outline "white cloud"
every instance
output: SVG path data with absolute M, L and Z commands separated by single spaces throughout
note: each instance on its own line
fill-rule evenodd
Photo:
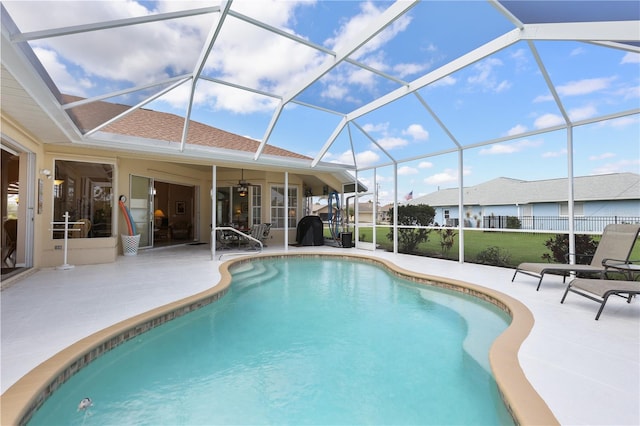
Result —
M 366 167 L 374 164 L 379 161 L 380 157 L 377 153 L 372 151 L 368 150 L 356 154 L 356 160 L 359 167 Z M 351 156 L 351 152 L 349 150 L 347 155 Z
M 556 90 L 559 96 L 575 96 L 586 95 L 610 88 L 616 77 L 608 77 L 604 78 L 600 78 L 586 79 L 569 82 L 565 84 L 556 86 Z M 548 94 L 540 95 L 534 98 L 533 102 L 536 103 L 551 101 L 554 99 L 549 92 Z
M 385 123 L 380 123 L 376 124 L 368 123 L 362 126 L 362 127 L 366 132 L 371 133 L 382 133 L 386 132 L 389 126 L 389 122 L 383 122 Z
M 360 6 L 360 13 L 343 22 L 341 26 L 334 32 L 333 36 L 325 40 L 324 45 L 338 53 L 340 53 L 356 39 L 360 38 L 362 33 L 385 11 L 384 7 L 377 7 L 377 2 L 363 2 Z M 383 71 L 391 69 L 381 47 L 394 38 L 408 27 L 412 19 L 409 15 L 404 15 L 395 21 L 354 53 L 352 57 Z M 347 67 L 345 68 L 335 68 L 332 73 L 325 75 L 319 84 L 327 84 L 342 85 L 345 91 L 349 92 L 349 84 L 374 92 L 377 88 L 375 74 L 363 69 Z M 417 64 L 404 64 L 399 66 L 398 71 L 414 73 L 426 66 Z M 359 98 L 350 96 L 342 99 L 357 103 Z
M 553 158 L 557 157 L 566 156 L 567 152 L 567 150 L 566 149 L 562 149 L 558 151 L 549 151 L 542 154 L 542 157 L 545 158 Z
M 640 63 L 640 54 L 632 52 L 627 52 L 623 57 L 621 61 L 621 64 L 633 64 Z
M 554 99 L 552 95 L 550 93 L 545 95 L 540 95 L 535 98 L 534 97 L 533 103 L 537 103 L 544 102 L 552 101 Z
M 375 151 L 367 150 L 356 154 L 356 160 L 359 167 L 366 167 L 374 164 L 379 161 L 380 157 Z M 344 164 L 348 164 L 353 165 L 353 155 L 350 149 L 337 155 L 328 153 L 324 156 L 323 160 L 328 161 L 334 163 Z M 380 179 L 379 175 L 377 179 Z
M 593 155 L 589 157 L 589 160 L 592 161 L 596 161 L 605 159 L 610 158 L 612 158 L 616 156 L 615 154 L 610 152 L 608 152 L 601 154 L 597 155 Z
M 404 176 L 418 174 L 418 170 L 412 167 L 407 166 L 403 166 L 398 168 L 397 173 L 400 176 Z
M 537 129 L 546 128 L 559 125 L 566 124 L 562 116 L 555 114 L 545 114 L 535 119 L 534 125 Z
M 376 134 L 374 138 L 382 149 L 389 150 L 406 146 L 409 143 L 407 139 L 401 137 L 393 136 L 389 130 L 389 123 L 387 122 L 374 124 L 372 123 L 368 123 L 362 126 L 365 131 L 370 134 Z M 425 138 L 425 132 L 428 139 L 428 133 L 419 125 L 410 125 L 407 129 L 402 132 L 402 134 L 409 135 L 414 139 Z M 377 148 L 373 143 L 372 145 L 373 149 Z
M 378 183 L 389 182 L 393 182 L 394 180 L 393 176 L 386 176 L 382 174 L 378 173 L 377 175 L 376 173 L 376 180 Z
M 626 87 L 622 88 L 614 94 L 622 96 L 624 100 L 627 100 L 640 98 L 640 86 L 635 86 L 631 87 Z
M 380 146 L 386 150 L 390 150 L 396 148 L 402 147 L 408 145 L 408 141 L 402 138 L 386 136 L 379 139 L 377 141 Z
M 568 111 L 569 116 L 572 121 L 577 121 L 582 120 L 593 117 L 598 113 L 595 107 L 591 105 L 588 105 L 580 108 L 575 108 Z
M 564 96 L 573 96 L 590 94 L 610 87 L 611 83 L 617 78 L 614 77 L 610 77 L 606 78 L 597 78 L 574 81 L 561 85 L 556 86 L 556 89 L 559 95 Z
M 582 47 L 579 47 L 574 49 L 570 52 L 570 56 L 578 56 L 583 54 L 587 51 Z
M 431 185 L 438 185 L 446 183 L 456 183 L 458 180 L 458 170 L 452 169 L 445 169 L 443 172 L 435 174 L 424 179 L 424 182 Z M 463 175 L 467 175 L 471 173 L 469 169 L 463 169 Z
M 360 34 L 368 28 L 383 12 L 385 8 L 377 8 L 374 2 L 365 2 L 361 4 L 361 12 L 345 23 L 335 32 L 334 37 L 330 38 L 325 41 L 325 45 L 337 52 L 341 52 L 350 41 L 359 38 Z M 356 52 L 359 57 L 377 50 L 388 41 L 392 39 L 399 33 L 405 30 L 411 22 L 411 17 L 404 15 L 380 33 L 365 46 Z
M 58 59 L 56 52 L 42 48 L 35 47 L 34 52 L 40 61 L 47 70 L 52 79 L 55 81 L 59 89 L 62 93 L 71 94 L 78 96 L 87 97 L 85 89 L 91 88 L 91 81 L 87 79 L 82 78 L 78 80 L 68 70 Z
M 640 117 L 636 115 L 632 116 L 621 117 L 616 119 L 609 120 L 602 122 L 603 125 L 612 127 L 613 128 L 624 128 L 628 126 L 634 125 L 638 125 L 640 122 Z
M 334 84 L 327 85 L 321 93 L 322 98 L 337 99 L 341 99 L 345 97 L 348 91 L 346 87 L 339 85 Z
M 530 140 L 526 139 L 524 140 L 507 143 L 497 143 L 490 146 L 486 148 L 480 149 L 480 155 L 510 154 L 512 153 L 519 152 L 525 149 L 538 147 L 542 145 L 542 140 Z
M 467 78 L 467 82 L 472 85 L 477 86 L 486 91 L 501 92 L 510 88 L 512 84 L 506 80 L 498 81 L 494 69 L 495 68 L 503 65 L 503 63 L 500 59 L 494 58 L 489 58 L 477 63 L 473 67 L 475 74 Z
M 428 161 L 423 161 L 419 163 L 418 168 L 423 169 L 428 168 L 432 168 L 434 164 Z
M 511 136 L 524 133 L 525 132 L 528 130 L 526 126 L 519 124 L 517 124 L 517 125 L 508 130 L 507 133 L 508 136 Z
M 448 75 L 434 82 L 427 87 L 449 86 L 453 86 L 457 83 L 457 79 L 456 78 L 451 76 L 452 75 Z
M 420 124 L 412 124 L 405 130 L 403 130 L 402 134 L 411 136 L 415 140 L 428 140 L 429 136 L 429 132 L 423 128 Z
M 400 63 L 402 64 L 397 64 L 393 66 L 393 70 L 397 75 L 401 79 L 406 77 L 416 75 L 423 72 L 428 69 L 428 65 L 423 64 L 411 63 Z
M 620 173 L 625 172 L 640 173 L 640 159 L 632 159 L 630 160 L 623 160 L 613 163 L 609 163 L 599 167 L 593 170 L 593 174 L 599 174 Z

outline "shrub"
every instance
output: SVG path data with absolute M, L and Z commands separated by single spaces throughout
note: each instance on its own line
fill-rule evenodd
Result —
M 417 205 L 410 205 L 398 206 L 397 220 L 398 225 L 409 226 L 426 226 L 432 223 L 435 216 L 435 212 L 434 208 L 428 205 L 421 204 Z M 414 253 L 419 244 L 428 241 L 430 230 L 424 229 L 403 229 L 398 229 L 398 251 L 402 253 Z M 394 231 L 392 227 L 390 231 L 386 236 L 392 242 L 394 238 Z M 390 209 L 389 213 L 392 218 L 394 213 L 393 209 Z
M 510 255 L 507 251 L 503 250 L 499 247 L 495 246 L 491 246 L 486 249 L 478 253 L 477 259 L 478 263 L 497 266 L 508 266 L 510 261 Z
M 436 231 L 440 236 L 440 243 L 442 255 L 446 258 L 455 241 L 457 234 L 454 229 L 450 228 L 446 228 L 444 229 L 439 229 Z
M 519 218 L 514 216 L 508 216 L 507 218 L 507 222 L 506 227 L 509 229 L 521 229 L 521 222 Z
M 545 242 L 545 246 L 551 251 L 551 254 L 545 252 L 542 256 L 543 259 L 549 262 L 562 263 L 567 263 L 569 251 L 569 238 L 568 234 L 557 234 Z M 589 235 L 575 235 L 576 264 L 589 264 L 594 253 L 597 247 L 597 242 Z

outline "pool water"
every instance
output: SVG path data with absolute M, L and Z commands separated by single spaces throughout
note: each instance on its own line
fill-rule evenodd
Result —
M 171 425 L 214 424 L 352 424 L 480 424 L 512 424 L 488 367 L 488 349 L 495 338 L 508 326 L 509 318 L 491 304 L 454 292 L 407 282 L 368 262 L 315 258 L 261 259 L 232 268 L 233 280 L 228 294 L 215 303 L 156 328 L 112 350 L 77 373 L 45 402 L 28 424 L 101 424 Z M 83 397 L 92 397 L 93 405 L 83 412 L 76 409 Z

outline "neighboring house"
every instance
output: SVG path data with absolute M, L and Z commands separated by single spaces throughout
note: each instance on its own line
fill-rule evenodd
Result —
M 359 219 L 359 223 L 372 223 L 373 213 L 373 204 L 372 200 L 367 202 L 359 203 L 358 207 Z M 318 215 L 324 222 L 328 221 L 328 204 L 319 204 L 315 203 L 312 210 L 312 215 Z M 385 207 L 378 206 L 376 213 L 378 219 L 377 223 L 388 222 L 388 216 L 389 208 L 393 207 L 393 205 L 383 206 Z M 343 213 L 346 208 L 350 210 L 348 218 L 343 214 L 343 222 L 346 223 L 354 224 L 355 220 L 354 215 L 355 214 L 353 206 L 343 206 Z M 337 210 L 333 205 L 334 215 Z
M 443 189 L 411 200 L 408 204 L 428 204 L 436 209 L 435 223 L 456 227 L 462 218 L 465 227 L 490 228 L 507 228 L 507 217 L 518 218 L 521 229 L 550 230 L 568 230 L 568 182 L 567 178 L 532 181 L 527 181 L 500 177 L 478 185 L 464 188 L 463 194 L 464 210 L 460 216 L 458 206 L 459 192 L 458 188 Z M 574 210 L 576 231 L 599 232 L 609 223 L 640 222 L 640 175 L 633 173 L 618 173 L 612 174 L 576 177 L 574 181 Z
M 359 222 L 364 223 L 373 223 L 373 201 L 363 203 L 359 203 L 358 208 L 359 218 Z M 376 223 L 378 224 L 385 223 L 389 222 L 389 209 L 393 207 L 393 204 L 388 204 L 390 205 L 382 206 L 378 205 L 376 209 Z
M 319 216 L 323 222 L 327 222 L 329 220 L 328 215 L 329 209 L 327 204 L 319 204 L 317 203 L 313 205 L 312 214 L 312 215 Z M 333 214 L 335 215 L 338 209 L 334 206 L 332 206 Z

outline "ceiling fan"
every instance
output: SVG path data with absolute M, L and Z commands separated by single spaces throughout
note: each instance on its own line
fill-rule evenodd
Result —
M 248 195 L 249 187 L 249 186 L 253 186 L 251 184 L 244 180 L 244 169 L 242 169 L 241 174 L 242 172 L 241 178 L 238 183 L 237 188 L 238 195 L 241 197 L 245 197 Z

